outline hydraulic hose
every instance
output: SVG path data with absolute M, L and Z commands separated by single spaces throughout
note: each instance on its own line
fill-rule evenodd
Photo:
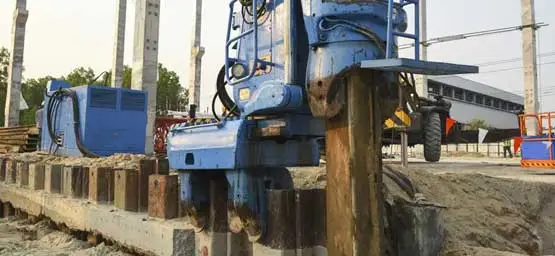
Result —
M 391 179 L 398 185 L 413 199 L 417 199 L 417 195 L 421 193 L 420 190 L 407 176 L 400 172 L 392 169 L 392 168 L 388 166 L 384 166 L 383 169 L 383 173 Z
M 80 128 L 79 104 L 78 102 L 77 95 L 74 91 L 66 89 L 60 89 L 49 95 L 50 98 L 48 103 L 47 112 L 47 123 L 48 131 L 50 135 L 52 142 L 56 142 L 57 145 L 60 145 L 55 141 L 57 141 L 57 137 L 55 133 L 56 127 L 55 128 L 56 122 L 58 109 L 65 97 L 69 97 L 72 101 L 73 117 L 73 125 L 75 137 L 76 144 L 80 152 L 86 157 L 93 157 L 95 158 L 100 156 L 86 148 L 81 139 Z
M 216 113 L 215 106 L 216 98 L 219 98 L 228 113 L 228 116 L 232 115 L 239 116 L 240 112 L 237 106 L 227 92 L 225 86 L 228 84 L 225 80 L 225 64 L 220 70 L 217 77 L 216 86 L 216 93 L 212 100 L 212 110 L 214 117 L 218 120 L 220 120 Z

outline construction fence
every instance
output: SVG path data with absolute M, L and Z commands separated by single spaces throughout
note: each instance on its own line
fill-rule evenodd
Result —
M 503 158 L 504 154 L 503 143 L 499 142 L 500 143 L 482 143 L 452 144 L 442 145 L 441 155 L 447 157 L 480 157 Z M 408 154 L 410 158 L 423 158 L 424 150 L 423 145 L 417 145 L 408 148 Z M 388 146 L 384 146 L 382 149 L 382 153 L 387 155 L 400 156 L 401 149 L 400 145 L 392 145 Z M 511 151 L 512 151 L 514 142 L 511 142 Z M 516 156 L 520 156 L 520 152 L 517 152 Z M 513 157 L 515 155 L 513 151 Z

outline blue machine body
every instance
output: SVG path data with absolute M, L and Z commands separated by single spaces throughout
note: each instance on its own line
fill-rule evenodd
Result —
M 185 211 L 191 217 L 206 215 L 206 206 L 209 196 L 208 183 L 203 182 L 203 173 L 224 172 L 230 187 L 228 197 L 242 221 L 248 225 L 255 223 L 263 230 L 265 214 L 264 176 L 283 167 L 315 165 L 319 163 L 319 153 L 316 141 L 325 135 L 324 119 L 336 115 L 340 108 L 322 111 L 314 102 L 319 102 L 324 110 L 333 101 L 325 98 L 338 92 L 330 85 L 346 70 L 363 68 L 381 71 L 384 86 L 398 87 L 397 72 L 433 75 L 440 74 L 477 73 L 478 67 L 419 61 L 419 52 L 416 46 L 413 60 L 397 58 L 397 37 L 405 37 L 420 43 L 419 35 L 405 33 L 408 22 L 404 7 L 411 4 L 417 13 L 419 0 L 357 1 L 325 0 L 258 0 L 246 1 L 230 0 L 227 39 L 225 51 L 225 80 L 233 89 L 233 99 L 241 115 L 210 124 L 196 125 L 183 124 L 172 126 L 167 138 L 167 150 L 170 168 L 180 171 L 181 186 L 180 200 Z M 319 94 L 318 90 L 325 87 L 332 88 Z M 244 220 L 255 216 L 256 223 Z M 414 28 L 418 31 L 418 12 Z M 246 228 L 249 236 L 253 235 L 252 229 Z M 238 50 L 232 57 L 232 48 Z M 380 83 L 367 83 L 374 86 Z
M 145 147 L 147 96 L 145 92 L 133 90 L 100 86 L 85 85 L 68 89 L 75 91 L 78 99 L 79 113 L 79 130 L 82 144 L 89 150 L 100 156 L 108 156 L 117 153 L 126 153 L 143 154 Z M 63 156 L 79 156 L 83 155 L 77 146 L 74 128 L 73 102 L 70 97 L 64 97 L 55 114 L 54 133 L 60 138 L 53 142 L 49 132 L 47 121 L 47 115 L 49 111 L 47 108 L 51 93 L 60 88 L 69 88 L 69 85 L 56 81 L 48 85 L 48 93 L 45 97 L 45 106 L 42 117 L 41 146 L 41 151 Z

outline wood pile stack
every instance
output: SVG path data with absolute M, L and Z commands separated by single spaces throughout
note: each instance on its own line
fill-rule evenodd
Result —
M 39 144 L 40 137 L 39 136 L 39 129 L 32 125 L 30 126 L 24 126 L 4 128 L 0 128 L 0 153 L 30 152 L 36 151 Z

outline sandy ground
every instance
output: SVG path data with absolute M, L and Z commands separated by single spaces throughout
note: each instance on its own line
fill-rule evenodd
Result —
M 0 255 L 19 256 L 17 255 L 49 256 L 53 255 L 60 256 L 101 256 L 105 255 L 110 256 L 126 256 L 131 254 L 124 253 L 112 246 L 107 246 L 103 243 L 96 246 L 90 246 L 87 242 L 78 240 L 70 235 L 50 228 L 48 222 L 44 220 L 34 224 L 27 220 L 13 220 L 9 221 L 5 220 L 0 220 Z
M 454 159 L 444 158 L 442 162 L 433 164 L 415 161 L 406 169 L 401 169 L 394 160 L 384 162 L 406 174 L 422 191 L 428 200 L 446 207 L 442 214 L 446 228 L 447 242 L 442 254 L 446 256 L 471 256 L 555 255 L 555 172 L 550 172 L 543 169 L 523 169 L 517 166 L 518 161 L 467 156 Z M 52 230 L 40 222 L 33 225 L 26 223 L 0 221 L 0 255 L 126 255 L 112 247 L 101 245 L 89 248 L 86 242 L 80 241 L 64 233 Z M 21 154 L 16 157 L 23 160 L 85 165 L 108 165 L 115 164 L 122 168 L 136 166 L 138 160 L 146 156 L 118 155 L 102 159 L 63 159 L 36 154 Z M 307 168 L 290 168 L 297 188 L 326 188 L 326 171 L 323 165 L 319 167 Z M 385 178 L 389 191 L 396 191 L 389 187 L 396 186 Z M 30 232 L 21 230 L 37 230 Z
M 402 169 L 392 161 L 387 164 L 408 175 L 411 179 L 422 191 L 428 200 L 446 207 L 442 214 L 446 228 L 447 242 L 442 254 L 448 256 L 464 256 L 468 255 L 489 256 L 538 255 L 555 255 L 555 201 L 555 174 L 541 169 L 523 169 L 513 164 L 508 165 L 486 160 L 476 161 L 466 160 L 433 164 L 425 163 L 412 163 L 408 169 Z M 325 187 L 326 183 L 325 166 L 315 168 L 294 168 L 292 173 L 297 186 L 302 188 Z M 395 184 L 385 179 L 389 191 L 396 191 L 389 187 Z

